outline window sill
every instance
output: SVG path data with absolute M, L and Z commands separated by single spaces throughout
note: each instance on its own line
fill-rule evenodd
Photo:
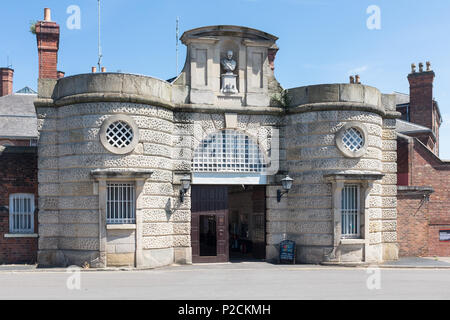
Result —
M 4 238 L 38 238 L 38 234 L 34 233 L 32 234 L 4 234 Z
M 343 245 L 361 245 L 366 243 L 366 239 L 341 239 L 340 244 Z
M 136 224 L 107 224 L 106 226 L 107 230 L 132 230 L 136 229 Z

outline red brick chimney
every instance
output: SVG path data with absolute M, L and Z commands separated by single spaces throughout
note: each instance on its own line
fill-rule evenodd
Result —
M 46 8 L 44 10 L 44 21 L 37 22 L 36 27 L 36 32 L 39 60 L 39 78 L 48 79 L 58 79 L 57 66 L 60 32 L 60 28 L 58 24 L 51 21 L 51 14 L 50 9 Z
M 439 128 L 442 121 L 437 104 L 433 98 L 433 85 L 435 74 L 431 69 L 431 64 L 427 61 L 427 69 L 423 71 L 423 63 L 419 63 L 419 72 L 416 72 L 415 65 L 412 65 L 412 71 L 408 76 L 410 87 L 410 94 L 409 117 L 410 122 L 429 128 L 433 131 L 434 137 L 430 137 L 430 139 L 435 141 L 422 141 L 429 146 L 432 151 L 438 154 L 439 132 Z
M 13 93 L 13 78 L 14 70 L 9 68 L 0 68 L 0 97 L 2 96 L 9 95 Z

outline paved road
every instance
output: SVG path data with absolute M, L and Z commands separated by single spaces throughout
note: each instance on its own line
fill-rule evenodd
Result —
M 368 290 L 367 282 L 376 287 L 376 273 L 368 274 L 368 270 L 347 268 L 304 266 L 282 266 L 263 263 L 228 264 L 183 266 L 175 266 L 161 269 L 141 271 L 84 271 L 80 273 L 80 290 L 68 290 L 67 283 L 69 276 L 73 276 L 64 270 L 38 271 L 0 271 L 0 299 L 166 299 L 450 299 L 450 270 L 414 269 L 379 269 L 381 289 Z M 70 283 L 76 286 L 76 279 L 72 277 Z

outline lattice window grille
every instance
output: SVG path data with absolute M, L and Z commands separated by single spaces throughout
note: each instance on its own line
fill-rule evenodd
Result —
M 109 144 L 110 144 L 114 147 L 119 148 L 124 148 L 132 143 L 133 137 L 133 131 L 130 125 L 123 121 L 116 121 L 109 125 L 106 131 L 106 138 Z
M 135 224 L 135 187 L 133 183 L 107 183 L 107 224 Z
M 258 145 L 251 140 L 248 136 L 240 132 L 232 130 L 225 130 L 212 134 L 202 141 L 194 153 L 193 168 L 193 172 L 252 172 L 257 173 L 265 171 L 267 167 L 266 162 L 263 155 L 259 149 Z
M 341 209 L 341 216 L 342 220 L 341 223 L 342 229 L 341 233 L 343 238 L 358 238 L 360 235 L 360 204 L 359 197 L 360 189 L 358 185 L 345 185 L 342 190 Z
M 345 131 L 342 139 L 345 147 L 349 150 L 353 152 L 358 151 L 364 146 L 364 138 L 362 134 L 358 129 L 354 128 L 349 128 L 349 129 Z

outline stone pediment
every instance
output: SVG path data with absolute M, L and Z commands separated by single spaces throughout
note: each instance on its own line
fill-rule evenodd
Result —
M 184 44 L 188 43 L 190 39 L 194 39 L 211 37 L 213 38 L 219 36 L 230 37 L 234 37 L 246 39 L 250 39 L 259 41 L 263 41 L 274 42 L 278 40 L 278 37 L 262 31 L 251 28 L 241 26 L 225 25 L 217 25 L 215 26 L 210 26 L 202 27 L 194 29 L 187 31 L 182 35 L 181 40 Z
M 187 31 L 181 36 L 181 41 L 188 47 L 186 61 L 180 80 L 175 82 L 175 85 L 185 85 L 189 91 L 189 104 L 212 105 L 225 107 L 248 106 L 266 107 L 270 106 L 271 97 L 274 93 L 270 90 L 269 85 L 275 83 L 273 63 L 277 49 L 276 42 L 278 38 L 268 33 L 247 27 L 224 25 L 197 28 Z

